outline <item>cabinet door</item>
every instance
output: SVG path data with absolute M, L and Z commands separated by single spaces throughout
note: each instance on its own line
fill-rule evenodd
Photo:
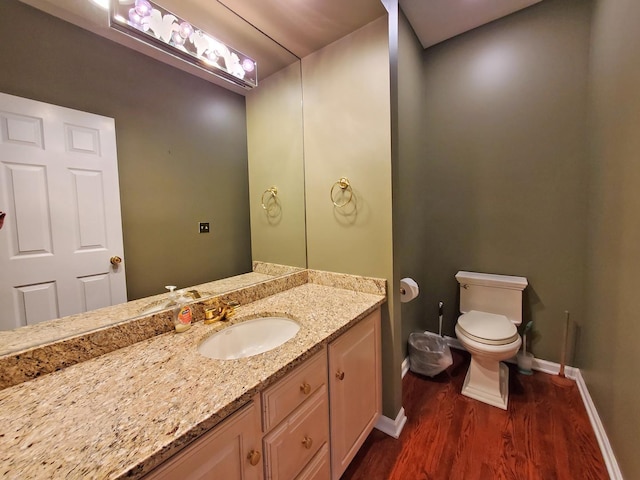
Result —
M 331 436 L 331 455 L 332 479 L 339 479 L 378 420 L 381 413 L 381 385 L 380 308 L 372 313 L 329 345 L 330 426 Z
M 224 421 L 218 426 L 175 455 L 146 476 L 146 480 L 263 480 L 263 466 L 261 448 L 261 438 L 260 407 L 254 401 Z

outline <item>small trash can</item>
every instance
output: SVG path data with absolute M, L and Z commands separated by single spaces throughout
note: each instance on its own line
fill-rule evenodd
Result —
M 415 373 L 427 376 L 432 377 L 440 373 L 450 366 L 453 362 L 451 352 L 446 340 L 439 335 L 429 332 L 415 332 L 410 334 L 408 342 L 408 346 L 410 365 L 410 370 Z

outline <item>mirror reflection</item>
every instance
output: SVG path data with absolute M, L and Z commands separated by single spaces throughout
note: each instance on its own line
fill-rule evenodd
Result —
M 154 303 L 148 297 L 162 293 L 166 284 L 189 288 L 220 279 L 235 278 L 247 283 L 264 280 L 264 275 L 246 274 L 252 271 L 252 228 L 266 221 L 260 205 L 262 191 L 277 183 L 284 211 L 280 222 L 291 222 L 287 243 L 261 248 L 261 241 L 277 240 L 267 228 L 257 236 L 253 246 L 255 259 L 305 268 L 305 258 L 300 68 L 299 59 L 266 37 L 231 11 L 220 4 L 211 8 L 217 18 L 198 17 L 202 28 L 211 31 L 210 22 L 220 26 L 215 35 L 258 60 L 259 86 L 247 95 L 236 87 L 225 88 L 173 67 L 38 10 L 16 0 L 3 1 L 0 22 L 0 67 L 11 74 L 0 77 L 0 92 L 115 119 L 123 250 L 104 256 L 104 272 L 126 271 L 126 299 L 137 300 L 131 314 L 140 314 L 141 302 Z M 10 235 L 15 226 L 14 212 L 0 204 L 0 210 L 7 213 L 0 237 L 0 249 L 7 254 L 13 246 Z M 16 298 L 4 284 L 0 300 L 3 329 L 17 327 L 14 315 L 4 316 Z M 280 137 L 265 132 L 263 122 L 273 121 L 273 115 L 279 115 L 288 125 Z M 265 164 L 276 155 L 287 175 L 269 177 L 277 168 Z M 284 111 L 278 105 L 278 98 L 268 98 L 267 92 L 284 95 Z M 1 202 L 8 203 L 8 188 L 2 184 Z M 184 18 L 196 8 L 182 4 Z M 108 263 L 113 255 L 123 259 L 119 265 Z M 208 232 L 201 233 L 200 224 L 209 224 Z M 3 155 L 3 168 L 12 160 Z M 58 311 L 61 317 L 77 312 Z M 77 2 L 60 2 L 67 7 Z

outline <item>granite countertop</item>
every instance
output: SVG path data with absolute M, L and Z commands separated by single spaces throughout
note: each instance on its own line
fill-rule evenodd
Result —
M 309 282 L 236 308 L 236 314 L 229 323 L 209 325 L 198 322 L 188 331 L 180 334 L 165 333 L 0 391 L 0 475 L 9 479 L 62 478 L 139 478 L 246 403 L 257 393 L 276 381 L 385 301 L 384 293 L 368 293 L 342 288 L 340 278 L 328 280 L 326 275 L 309 273 Z M 266 314 L 275 314 L 290 317 L 302 326 L 295 337 L 276 349 L 248 358 L 224 361 L 208 359 L 197 352 L 198 342 L 228 325 Z
M 168 299 L 168 293 L 163 293 L 89 312 L 77 314 L 39 324 L 22 327 L 18 330 L 0 331 L 0 355 L 5 355 L 15 351 L 23 350 L 46 343 L 52 338 L 62 340 L 72 336 L 111 325 L 125 319 L 140 317 L 146 309 L 160 304 Z M 255 271 L 190 287 L 179 290 L 196 290 L 206 297 L 223 293 L 272 279 L 274 275 L 271 275 Z

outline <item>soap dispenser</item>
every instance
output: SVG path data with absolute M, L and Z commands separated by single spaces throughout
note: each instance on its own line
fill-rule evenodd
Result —
M 176 306 L 177 304 L 177 292 L 175 290 L 177 287 L 173 285 L 169 285 L 164 287 L 169 291 L 168 300 L 166 306 Z
M 179 333 L 187 330 L 191 327 L 192 317 L 192 309 L 188 304 L 189 300 L 184 295 L 184 291 L 175 292 L 175 286 L 166 286 L 170 293 L 169 296 L 169 305 L 174 306 L 173 311 L 173 318 L 175 330 Z

